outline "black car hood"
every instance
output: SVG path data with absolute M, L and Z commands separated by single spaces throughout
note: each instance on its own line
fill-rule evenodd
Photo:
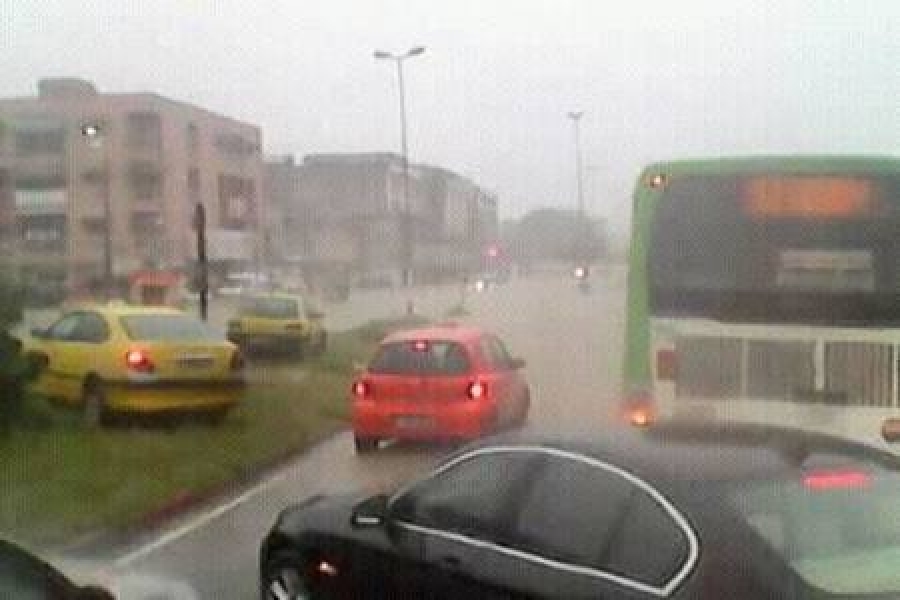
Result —
M 327 496 L 320 494 L 314 495 L 299 503 L 287 507 L 280 513 L 275 526 L 276 531 L 289 537 L 295 537 L 299 535 L 318 532 L 331 534 L 350 533 L 353 529 L 351 522 L 352 511 L 356 505 L 367 497 L 364 493 L 355 493 Z

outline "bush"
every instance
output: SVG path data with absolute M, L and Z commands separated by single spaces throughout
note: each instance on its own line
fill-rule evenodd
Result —
M 5 428 L 20 418 L 25 389 L 25 383 L 36 375 L 23 353 L 21 341 L 9 333 L 10 328 L 22 320 L 23 314 L 23 290 L 17 279 L 6 271 L 0 271 L 0 428 Z

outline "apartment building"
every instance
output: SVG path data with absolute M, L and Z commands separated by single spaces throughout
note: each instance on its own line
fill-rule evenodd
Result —
M 366 153 L 362 154 L 317 154 L 306 156 L 300 165 L 287 156 L 266 161 L 266 201 L 275 219 L 270 222 L 273 256 L 283 264 L 302 269 L 307 276 L 333 279 L 337 277 L 356 282 L 398 282 L 408 252 L 415 279 L 420 281 L 453 278 L 477 269 L 485 246 L 497 237 L 497 199 L 469 179 L 446 169 L 422 164 L 410 164 L 408 171 L 408 213 L 405 202 L 402 157 L 389 153 Z M 408 214 L 409 247 L 405 226 Z
M 0 99 L 0 250 L 4 259 L 15 264 L 32 284 L 58 286 L 69 293 L 95 289 L 105 280 L 107 259 L 116 282 L 123 282 L 134 272 L 146 269 L 189 272 L 195 259 L 194 209 L 199 202 L 206 208 L 210 259 L 215 271 L 248 268 L 260 259 L 260 225 L 266 219 L 261 190 L 262 182 L 261 133 L 258 127 L 152 93 L 100 93 L 92 83 L 75 78 L 41 79 L 36 96 Z

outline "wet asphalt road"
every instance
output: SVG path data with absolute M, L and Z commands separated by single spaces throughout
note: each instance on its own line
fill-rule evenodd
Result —
M 200 598 L 231 599 L 258 598 L 257 553 L 260 540 L 282 507 L 315 493 L 387 488 L 429 467 L 452 448 L 443 447 L 389 447 L 372 456 L 357 457 L 353 451 L 351 435 L 344 433 L 331 438 L 258 485 L 215 506 L 207 506 L 137 540 L 129 547 L 113 549 L 107 563 L 116 571 L 163 577 L 189 585 Z M 595 277 L 592 294 L 581 294 L 571 279 L 558 277 L 515 281 L 487 293 L 469 296 L 470 320 L 493 329 L 505 339 L 512 353 L 527 360 L 526 374 L 532 389 L 532 409 L 529 428 L 556 432 L 605 421 L 619 389 L 622 340 L 624 289 L 621 271 Z M 367 306 L 346 305 L 343 310 L 359 319 L 402 311 L 403 300 L 395 294 L 369 298 Z M 430 290 L 427 302 L 422 301 L 423 312 L 437 316 L 441 305 L 451 306 L 459 300 L 459 289 Z

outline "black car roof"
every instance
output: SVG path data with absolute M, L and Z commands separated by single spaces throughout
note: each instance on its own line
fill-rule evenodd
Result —
M 843 464 L 850 462 L 867 462 L 891 470 L 900 470 L 900 457 L 875 447 L 833 436 L 773 426 L 729 426 L 715 427 L 672 427 L 600 429 L 549 436 L 537 434 L 507 434 L 488 439 L 474 447 L 499 446 L 538 446 L 576 453 L 623 468 L 642 478 L 658 482 L 735 481 L 780 478 L 810 466 L 825 467 L 830 465 L 821 463 L 822 457 Z

